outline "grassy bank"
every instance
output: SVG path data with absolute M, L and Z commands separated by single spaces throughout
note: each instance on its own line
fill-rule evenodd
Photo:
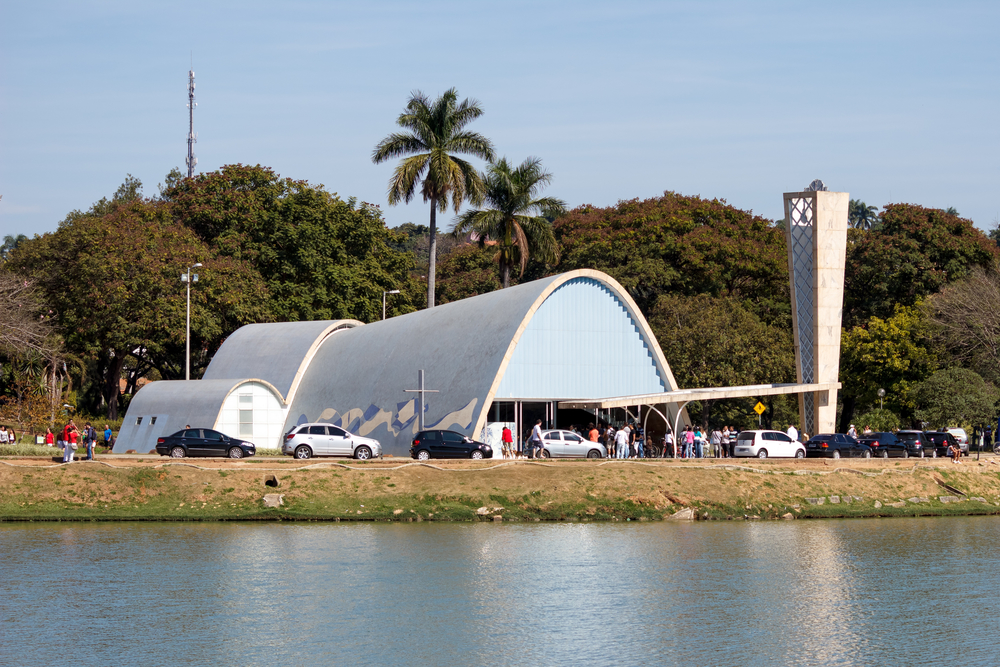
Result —
M 1000 514 L 1000 465 L 967 460 L 961 467 L 942 462 L 860 462 L 838 470 L 831 462 L 746 462 L 745 467 L 713 463 L 696 466 L 678 462 L 571 462 L 507 464 L 460 462 L 429 466 L 388 461 L 346 464 L 316 463 L 306 465 L 286 459 L 272 460 L 178 462 L 151 457 L 57 466 L 45 461 L 12 461 L 0 466 L 0 480 L 6 492 L 0 500 L 0 520 L 288 520 L 469 521 L 567 521 L 663 520 L 687 508 L 699 519 L 728 520 L 798 518 Z M 284 505 L 276 508 L 264 507 L 264 494 L 281 494 Z

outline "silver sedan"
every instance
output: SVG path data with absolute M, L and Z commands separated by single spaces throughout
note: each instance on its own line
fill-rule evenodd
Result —
M 542 456 L 546 458 L 564 458 L 568 457 L 585 458 L 607 458 L 607 451 L 603 444 L 587 440 L 578 434 L 568 430 L 550 430 L 542 432 L 543 444 Z

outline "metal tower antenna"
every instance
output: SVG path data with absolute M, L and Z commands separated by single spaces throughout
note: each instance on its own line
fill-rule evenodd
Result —
M 189 112 L 189 130 L 187 142 L 187 157 L 185 162 L 187 166 L 187 177 L 192 177 L 194 173 L 194 168 L 198 161 L 193 152 L 193 146 L 197 140 L 197 136 L 193 130 L 193 113 L 194 109 L 197 105 L 195 102 L 195 74 L 192 68 L 189 72 L 189 84 L 188 88 L 189 100 L 188 106 Z

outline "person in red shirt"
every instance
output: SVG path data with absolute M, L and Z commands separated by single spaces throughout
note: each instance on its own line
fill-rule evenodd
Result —
M 45 442 L 47 446 L 52 447 L 54 444 L 54 435 L 52 432 L 51 428 L 47 428 L 47 431 L 45 437 Z
M 508 426 L 504 426 L 502 433 L 502 451 L 504 458 L 510 457 L 514 459 L 514 455 L 512 445 L 512 433 Z
M 77 444 L 79 433 L 72 421 L 68 431 L 68 436 L 64 452 L 64 462 L 69 463 L 73 462 L 74 455 Z
M 599 438 L 599 432 L 592 422 L 588 426 L 588 437 L 591 442 L 598 442 Z

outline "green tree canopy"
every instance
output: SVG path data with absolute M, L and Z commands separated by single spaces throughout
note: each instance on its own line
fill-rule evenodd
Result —
M 485 178 L 484 201 L 492 208 L 470 210 L 458 217 L 452 230 L 455 236 L 474 231 L 482 246 L 489 240 L 495 242 L 497 249 L 495 260 L 499 264 L 500 280 L 502 288 L 510 287 L 510 270 L 516 265 L 521 266 L 519 275 L 523 276 L 529 257 L 533 255 L 541 261 L 553 264 L 558 262 L 559 250 L 549 221 L 566 213 L 565 201 L 550 197 L 538 197 L 541 189 L 551 182 L 551 174 L 542 170 L 541 159 L 530 157 L 515 168 L 504 158 L 488 166 Z
M 786 247 L 783 232 L 766 219 L 727 205 L 724 200 L 712 200 L 666 192 L 662 197 L 644 200 L 627 200 L 609 208 L 579 207 L 553 223 L 555 234 L 562 247 L 561 271 L 591 267 L 609 273 L 626 288 L 645 313 L 649 313 L 660 296 L 670 294 L 691 296 L 699 294 L 735 298 L 765 322 L 791 327 Z
M 276 321 L 335 319 L 357 319 L 368 322 L 381 318 L 382 291 L 401 289 L 401 295 L 390 303 L 392 314 L 411 312 L 419 288 L 409 275 L 413 265 L 412 255 L 392 247 L 402 242 L 401 236 L 386 227 L 378 207 L 368 204 L 357 206 L 306 182 L 282 178 L 269 169 L 260 166 L 228 165 L 217 171 L 179 180 L 162 192 L 173 216 L 211 246 L 219 255 L 249 262 L 262 276 L 268 288 L 267 310 Z
M 954 426 L 974 427 L 995 422 L 997 415 L 997 403 L 1000 398 L 1000 394 L 994 386 L 988 383 L 978 374 L 968 369 L 960 368 L 949 368 L 937 372 L 914 388 L 914 397 L 917 407 L 915 415 L 920 420 L 935 428 Z
M 881 223 L 867 233 L 849 229 L 846 264 L 844 324 L 847 328 L 861 323 L 871 317 L 890 318 L 896 305 L 912 306 L 921 298 L 936 292 L 949 282 L 966 277 L 975 266 L 984 267 L 992 265 L 1000 255 L 996 246 L 968 220 L 938 209 L 931 209 L 909 204 L 889 204 L 881 214 Z
M 95 363 L 100 377 L 100 393 L 111 419 L 117 418 L 119 403 L 119 381 L 126 358 L 134 354 L 150 358 L 166 377 L 181 370 L 185 332 L 185 297 L 180 275 L 191 263 L 202 262 L 201 280 L 192 292 L 192 348 L 214 351 L 225 336 L 242 324 L 267 320 L 266 289 L 253 269 L 245 262 L 219 256 L 188 229 L 174 222 L 166 204 L 126 194 L 111 201 L 101 200 L 88 213 L 72 212 L 56 231 L 22 243 L 4 268 L 36 281 L 52 311 L 52 317 L 69 350 Z
M 795 381 L 794 355 L 790 330 L 767 325 L 735 297 L 715 297 L 705 294 L 689 297 L 670 293 L 660 297 L 647 319 L 681 388 L 734 386 Z M 702 411 L 703 425 L 709 425 L 708 405 Z M 753 402 L 744 401 L 742 412 L 747 413 Z
M 840 377 L 843 387 L 840 393 L 844 403 L 839 430 L 844 433 L 853 420 L 856 407 L 863 409 L 879 405 L 877 392 L 881 388 L 887 392 L 883 402 L 889 410 L 907 419 L 912 418 L 915 405 L 911 393 L 914 386 L 929 376 L 936 369 L 936 359 L 929 347 L 927 325 L 920 308 L 898 306 L 893 316 L 885 320 L 873 316 L 866 323 L 844 331 L 841 340 Z
M 454 154 L 469 154 L 488 161 L 494 158 L 493 146 L 489 140 L 477 133 L 465 130 L 465 126 L 483 114 L 478 101 L 466 99 L 459 103 L 457 92 L 453 87 L 432 103 L 420 90 L 412 93 L 405 110 L 397 119 L 397 125 L 408 131 L 390 134 L 375 147 L 371 157 L 375 164 L 404 156 L 395 170 L 388 189 L 389 205 L 411 201 L 420 182 L 424 201 L 430 203 L 429 267 L 428 271 L 427 306 L 434 307 L 436 263 L 436 213 L 446 211 L 450 200 L 457 214 L 466 199 L 477 205 L 483 198 L 483 182 L 477 170 L 468 162 L 459 158 Z

